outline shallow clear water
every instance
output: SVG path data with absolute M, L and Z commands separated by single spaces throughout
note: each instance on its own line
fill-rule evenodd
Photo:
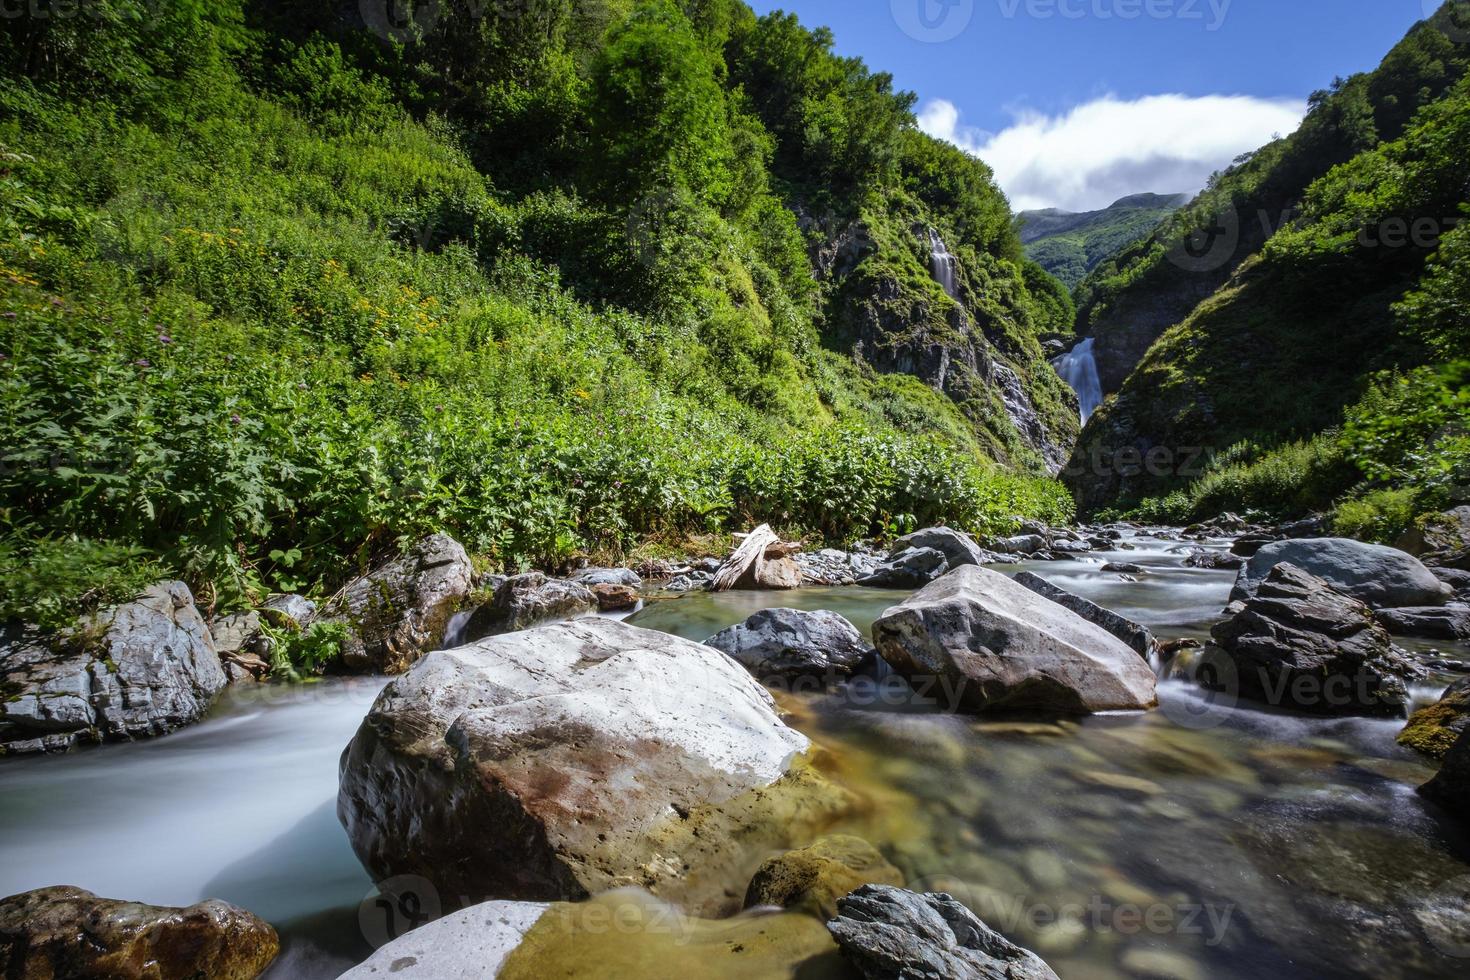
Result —
M 1307 719 L 1250 708 L 1217 706 L 1180 682 L 1163 683 L 1160 711 L 1065 722 L 983 721 L 942 715 L 870 686 L 780 697 L 793 722 L 826 750 L 822 762 L 868 803 L 842 829 L 871 839 L 920 888 L 951 890 L 1011 937 L 1038 950 L 1068 980 L 1114 977 L 1422 977 L 1464 975 L 1470 935 L 1463 894 L 1470 891 L 1470 841 L 1426 808 L 1412 790 L 1432 769 L 1394 743 L 1398 722 Z M 0 894 L 66 882 L 112 897 L 179 905 L 214 896 L 248 907 L 280 927 L 288 946 L 274 977 L 331 977 L 368 953 L 358 909 L 372 889 L 334 816 L 337 759 L 383 682 L 366 679 L 230 691 L 206 722 L 164 739 L 49 758 L 0 761 Z M 1226 601 L 1234 573 L 1183 568 L 1187 544 L 1139 538 L 1136 550 L 1024 566 L 1170 636 L 1204 635 Z M 863 628 L 904 594 L 851 588 L 692 596 L 650 604 L 630 621 L 700 641 L 767 605 L 834 609 Z M 1144 566 L 1136 582 L 1100 570 L 1104 559 Z M 1470 658 L 1467 648 L 1438 644 L 1446 659 Z

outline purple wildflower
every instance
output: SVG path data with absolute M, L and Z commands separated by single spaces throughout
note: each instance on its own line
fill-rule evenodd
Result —
M 141 368 L 147 368 L 151 366 L 150 362 L 146 359 L 138 359 L 133 362 L 134 366 Z
M 237 425 L 241 424 L 242 420 L 241 416 L 238 414 L 232 414 L 230 417 L 232 424 Z

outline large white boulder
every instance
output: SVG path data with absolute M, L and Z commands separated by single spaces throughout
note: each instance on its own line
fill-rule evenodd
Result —
M 888 609 L 872 628 L 879 654 L 900 674 L 908 678 L 921 696 L 932 697 L 958 710 L 975 713 L 991 711 L 1039 711 L 1078 713 L 1151 708 L 1157 703 L 1154 674 L 1137 652 L 1103 629 L 995 571 L 968 565 L 948 573 L 896 607 Z

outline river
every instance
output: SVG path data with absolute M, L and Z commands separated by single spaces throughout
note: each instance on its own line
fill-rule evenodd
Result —
M 1433 769 L 1393 741 L 1402 725 L 1391 721 L 1312 719 L 1215 702 L 1180 681 L 1163 682 L 1160 711 L 1059 722 L 980 721 L 915 707 L 890 680 L 826 693 L 780 693 L 794 723 L 825 749 L 837 774 L 872 804 L 842 828 L 871 839 L 922 890 L 950 890 L 1015 940 L 1036 950 L 1067 980 L 1123 977 L 1454 976 L 1470 951 L 1463 896 L 1470 888 L 1470 841 L 1428 811 L 1412 791 Z M 55 884 L 75 884 L 105 896 L 180 906 L 214 896 L 250 909 L 278 926 L 286 948 L 270 977 L 330 978 L 371 952 L 358 909 L 374 892 L 334 815 L 338 759 L 383 681 L 331 679 L 313 684 L 230 689 L 207 721 L 164 739 L 0 764 L 0 895 Z M 1087 561 L 1020 565 L 1151 627 L 1164 638 L 1205 635 L 1226 601 L 1234 573 L 1185 568 L 1178 541 L 1138 537 L 1132 550 L 1088 556 Z M 703 594 L 651 603 L 630 621 L 699 641 L 768 605 L 835 610 L 864 629 L 903 593 L 813 588 L 790 593 Z M 1135 582 L 1100 570 L 1105 560 L 1134 562 L 1146 570 Z M 1447 656 L 1464 659 L 1470 650 L 1440 646 Z M 1423 696 L 1453 678 L 1438 673 Z

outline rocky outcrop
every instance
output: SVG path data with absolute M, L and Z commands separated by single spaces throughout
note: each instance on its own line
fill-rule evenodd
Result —
M 183 582 L 167 582 L 151 587 L 138 599 L 99 613 L 62 634 L 46 637 L 30 629 L 10 628 L 0 638 L 0 749 L 8 753 L 63 751 L 81 742 L 127 740 L 162 735 L 201 719 L 228 682 L 209 631 Z
M 1248 699 L 1315 714 L 1402 717 L 1409 703 L 1408 683 L 1421 673 L 1404 652 L 1397 647 L 1366 605 L 1290 563 L 1275 564 L 1248 600 L 1232 606 L 1232 616 L 1212 629 L 1213 640 L 1233 668 L 1220 685 Z
M 1056 974 L 1035 954 L 1014 944 L 990 928 L 970 910 L 947 894 L 919 894 L 890 886 L 869 884 L 837 902 L 839 914 L 827 926 L 846 958 L 866 980 L 893 980 L 897 978 L 943 978 L 947 980 L 1057 980 Z
M 1398 547 L 1407 552 L 1434 561 L 1470 551 L 1470 504 L 1423 518 L 1397 542 Z
M 1286 562 L 1323 580 L 1335 589 L 1376 609 L 1443 605 L 1453 596 L 1452 590 L 1437 579 L 1417 558 L 1396 549 L 1340 538 L 1276 541 L 1261 548 L 1242 569 L 1231 597 L 1232 601 L 1248 599 L 1273 568 Z
M 1398 738 L 1398 743 L 1434 759 L 1443 759 L 1456 742 L 1470 726 L 1470 678 L 1463 678 L 1446 690 L 1440 700 L 1415 712 Z
M 1084 598 L 1057 587 L 1040 576 L 1029 572 L 1020 572 L 1015 577 L 1015 581 L 1030 590 L 1066 608 L 1103 629 L 1126 644 L 1147 661 L 1157 652 L 1158 644 L 1156 638 L 1147 628 Z
M 918 548 L 904 551 L 876 568 L 868 575 L 858 580 L 857 585 L 872 588 L 910 589 L 923 586 L 944 575 L 950 568 L 943 552 L 928 548 Z
M 415 874 L 432 882 L 441 894 L 472 902 L 498 898 L 536 900 L 575 899 L 620 886 L 640 886 L 693 912 L 725 913 L 754 869 L 751 853 L 790 846 L 847 808 L 849 799 L 802 762 L 808 740 L 779 721 L 771 696 L 734 661 L 710 647 L 604 619 L 589 618 L 494 638 L 471 646 L 432 654 L 384 689 L 342 759 L 338 812 L 358 856 L 376 878 Z
M 1420 787 L 1419 791 L 1422 795 L 1440 805 L 1464 822 L 1470 822 L 1470 732 L 1463 732 L 1445 756 L 1441 770 L 1430 782 Z
M 794 677 L 838 678 L 849 675 L 869 664 L 874 659 L 874 651 L 854 625 L 838 614 L 828 611 L 812 612 L 783 608 L 761 610 L 742 623 L 723 631 L 707 640 L 707 644 L 729 655 L 762 681 L 768 682 Z
M 902 873 L 890 863 L 867 841 L 852 836 L 835 836 L 824 838 L 805 848 L 788 852 L 765 862 L 751 880 L 745 899 L 745 908 L 772 907 L 801 910 L 828 920 L 837 915 L 837 900 L 866 884 L 879 884 L 900 886 L 904 884 Z
M 872 629 L 881 656 L 924 695 L 938 697 L 952 707 L 968 712 L 1033 711 L 1069 713 L 1145 709 L 1156 705 L 1154 673 L 1135 651 L 1095 624 L 995 571 L 970 566 L 956 569 L 882 615 Z
M 496 587 L 492 600 L 475 611 L 466 627 L 466 639 L 471 641 L 527 629 L 553 621 L 569 619 L 595 612 L 599 607 L 599 601 L 593 589 L 576 582 L 553 579 L 537 571 L 508 578 Z
M 254 915 L 224 902 L 210 900 L 185 908 L 167 908 L 100 898 L 79 888 L 62 886 L 29 891 L 0 901 L 0 976 L 30 980 L 164 980 L 168 978 L 208 978 L 212 980 L 255 980 L 280 952 L 276 931 Z
M 342 652 L 342 662 L 350 670 L 398 675 L 442 642 L 448 622 L 473 589 L 474 573 L 470 560 L 460 543 L 441 533 L 418 542 L 407 554 L 350 583 L 318 613 L 314 621 L 343 622 L 351 628 Z

